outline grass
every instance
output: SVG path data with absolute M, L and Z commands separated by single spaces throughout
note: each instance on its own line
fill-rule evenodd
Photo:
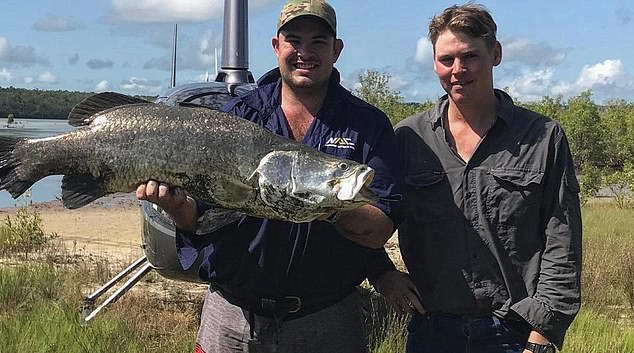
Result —
M 85 270 L 78 266 L 63 266 L 50 262 L 9 266 L 0 267 L 0 334 L 0 352 L 120 352 L 174 352 L 193 351 L 197 307 L 189 302 L 170 302 L 158 295 L 130 293 L 98 318 L 85 325 L 79 324 L 79 304 L 81 300 L 81 288 L 87 286 L 89 278 Z
M 568 353 L 629 353 L 634 352 L 634 329 L 630 326 L 624 326 L 608 318 L 601 313 L 585 307 L 578 315 L 567 333 L 564 350 L 561 352 Z
M 84 295 L 92 291 L 124 267 L 100 258 L 81 258 L 69 253 L 54 242 L 57 236 L 41 233 L 39 216 L 27 213 L 0 224 L 0 353 L 29 352 L 124 352 L 192 352 L 202 297 L 200 293 L 192 294 L 183 287 L 182 283 L 166 280 L 155 274 L 148 276 L 117 302 L 87 325 L 79 325 L 80 304 Z M 634 209 L 619 209 L 614 204 L 592 200 L 583 209 L 584 235 L 584 267 L 582 275 L 583 299 L 582 309 L 567 334 L 563 353 L 634 352 Z M 405 344 L 405 328 L 409 317 L 396 313 L 386 306 L 384 299 L 369 290 L 364 290 L 367 330 L 373 353 L 401 353 Z

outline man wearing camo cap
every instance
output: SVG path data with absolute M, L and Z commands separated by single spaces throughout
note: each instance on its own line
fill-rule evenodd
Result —
M 282 27 L 289 22 L 294 19 L 301 16 L 314 16 L 324 21 L 332 33 L 333 37 L 336 37 L 336 15 L 334 10 L 327 2 L 319 0 L 308 1 L 304 0 L 289 0 L 282 10 L 278 20 L 277 28 L 278 33 Z
M 383 248 L 398 222 L 396 204 L 386 201 L 331 215 L 310 223 L 296 224 L 246 216 L 211 233 L 202 236 L 195 233 L 197 219 L 209 206 L 179 192 L 165 192 L 166 198 L 159 199 L 154 184 L 149 183 L 136 191 L 165 209 L 174 210 L 171 214 L 177 226 L 176 236 L 181 263 L 192 263 L 202 251 L 205 257 L 198 272 L 203 280 L 211 283 L 203 308 L 195 353 L 231 352 L 368 353 L 368 345 L 364 331 L 358 287 L 372 270 L 381 273 L 395 269 Z M 354 96 L 340 85 L 340 76 L 334 66 L 343 48 L 343 41 L 337 38 L 335 11 L 327 2 L 318 0 L 290 0 L 282 9 L 272 41 L 273 50 L 278 60 L 278 67 L 265 74 L 258 82 L 258 88 L 228 103 L 224 110 L 254 122 L 275 133 L 295 140 L 325 153 L 369 165 L 375 172 L 370 189 L 384 200 L 396 199 L 396 171 L 402 170 L 391 123 L 383 112 Z

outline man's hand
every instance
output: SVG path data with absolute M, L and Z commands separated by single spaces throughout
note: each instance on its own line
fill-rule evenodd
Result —
M 151 179 L 148 183 L 138 185 L 136 192 L 136 196 L 138 200 L 145 200 L 157 205 L 170 215 L 178 228 L 188 231 L 194 231 L 197 221 L 197 213 L 195 200 L 187 195 L 183 189 L 177 187 L 172 189 L 168 183 L 161 183 Z
M 416 312 L 422 314 L 426 313 L 422 305 L 418 291 L 407 273 L 396 270 L 383 273 L 378 277 L 372 280 L 372 284 L 377 291 L 385 297 L 389 305 L 399 312 L 412 314 Z

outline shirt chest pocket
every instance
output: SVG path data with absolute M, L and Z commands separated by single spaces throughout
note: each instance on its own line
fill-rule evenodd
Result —
M 541 205 L 542 181 L 545 173 L 535 170 L 494 168 L 490 170 L 490 177 L 488 181 L 487 203 L 487 207 L 491 214 L 498 216 L 497 223 L 501 225 L 510 226 L 520 226 L 519 222 L 524 221 L 533 222 L 538 220 Z
M 405 198 L 408 216 L 419 215 L 415 218 L 422 218 L 428 221 L 437 222 L 448 217 L 455 206 L 453 200 L 453 194 L 444 171 L 433 169 L 427 169 L 414 172 L 405 176 L 404 181 L 407 189 Z

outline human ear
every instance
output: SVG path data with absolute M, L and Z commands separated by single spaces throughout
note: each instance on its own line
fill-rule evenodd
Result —
M 334 62 L 335 64 L 343 49 L 344 45 L 343 41 L 340 39 L 335 39 L 334 46 L 334 55 L 333 64 Z

